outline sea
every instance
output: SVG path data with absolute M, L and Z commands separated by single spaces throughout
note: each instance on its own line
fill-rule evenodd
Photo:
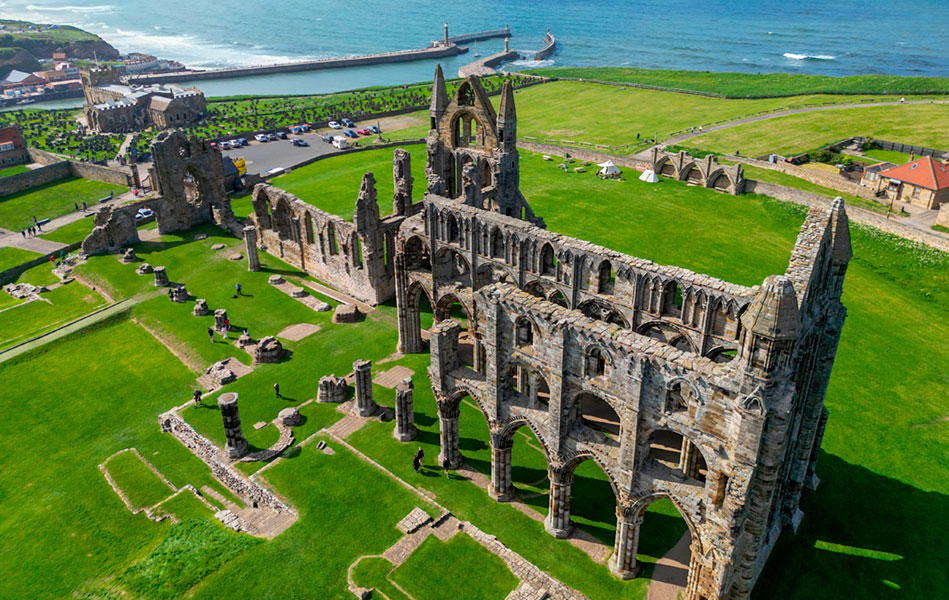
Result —
M 442 37 L 445 22 L 451 35 L 508 27 L 512 30 L 511 47 L 526 54 L 541 48 L 548 27 L 558 40 L 558 51 L 547 61 L 524 60 L 506 64 L 504 69 L 522 69 L 534 66 L 616 66 L 757 73 L 782 72 L 832 75 L 879 74 L 930 76 L 949 76 L 946 50 L 949 46 L 949 0 L 861 0 L 849 3 L 826 0 L 466 0 L 458 2 L 419 0 L 230 0 L 226 2 L 203 0 L 0 0 L 0 18 L 75 25 L 102 37 L 122 52 L 137 51 L 179 61 L 193 68 L 230 67 L 356 55 L 424 47 Z M 431 80 L 436 60 L 199 82 L 208 97 L 242 94 L 316 94 L 353 89 L 373 85 L 393 85 Z M 469 53 L 441 60 L 446 75 L 452 76 L 477 53 L 485 56 L 503 50 L 503 39 L 471 43 Z

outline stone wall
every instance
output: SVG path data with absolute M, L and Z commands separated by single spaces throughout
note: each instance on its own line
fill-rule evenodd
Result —
M 31 148 L 27 150 L 31 161 L 43 166 L 23 173 L 0 178 L 0 196 L 11 194 L 71 177 L 76 177 L 109 183 L 117 185 L 130 186 L 136 185 L 131 168 L 117 168 L 82 162 L 67 160 L 59 156 L 40 150 Z
M 820 170 L 805 168 L 785 162 L 772 163 L 739 156 L 727 156 L 729 160 L 794 176 L 814 184 L 830 188 L 845 193 L 870 200 L 878 201 L 876 195 L 869 189 L 838 175 Z
M 946 203 L 941 207 L 937 216 L 937 224 L 945 227 L 949 227 L 949 203 Z
M 27 190 L 31 188 L 44 185 L 70 177 L 71 173 L 70 164 L 64 160 L 58 163 L 50 164 L 18 174 L 0 177 L 0 196 L 11 194 Z
M 900 237 L 924 244 L 945 252 L 949 252 L 949 237 L 901 223 L 901 217 L 892 217 L 888 219 L 883 215 L 855 206 L 848 206 L 847 212 L 851 221 L 876 228 Z M 819 195 L 779 185 L 750 179 L 746 181 L 745 192 L 765 195 L 779 200 L 791 202 L 810 207 L 829 207 L 833 203 L 830 199 Z M 940 214 L 947 212 L 945 219 L 949 222 L 949 208 L 944 207 Z
M 222 451 L 207 439 L 199 434 L 174 411 L 170 411 L 159 416 L 159 422 L 162 433 L 170 433 L 196 456 L 209 466 L 214 477 L 244 502 L 255 507 L 268 507 L 278 511 L 293 511 L 290 507 L 283 502 L 272 492 L 258 483 L 246 478 L 222 459 Z

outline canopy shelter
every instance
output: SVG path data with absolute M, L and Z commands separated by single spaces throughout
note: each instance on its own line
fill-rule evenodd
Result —
M 606 176 L 611 176 L 621 174 L 621 172 L 612 161 L 608 160 L 606 162 L 598 164 L 597 166 L 600 167 L 599 174 Z
M 657 176 L 655 172 L 651 170 L 646 170 L 640 175 L 639 179 L 647 183 L 656 183 L 659 181 Z

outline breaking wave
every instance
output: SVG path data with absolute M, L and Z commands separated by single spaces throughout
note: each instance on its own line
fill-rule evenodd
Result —
M 838 57 L 830 55 L 810 55 L 791 53 L 785 53 L 782 55 L 786 58 L 794 60 L 834 60 Z
M 61 12 L 88 13 L 96 13 L 111 12 L 115 8 L 111 5 L 77 6 L 73 5 L 53 6 L 43 6 L 32 4 L 28 4 L 25 9 L 30 10 L 38 11 Z

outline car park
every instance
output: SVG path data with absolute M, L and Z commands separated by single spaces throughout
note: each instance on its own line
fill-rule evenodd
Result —
M 269 141 L 266 135 L 262 134 L 258 134 L 253 137 L 259 142 L 265 142 Z
M 366 129 L 362 129 L 357 131 L 358 134 L 365 136 L 371 135 L 372 132 L 370 130 Z
M 272 133 L 267 133 L 269 134 L 266 134 L 268 140 L 273 141 L 277 140 L 278 138 L 276 134 Z
M 333 129 L 342 129 L 342 125 L 339 123 L 335 121 L 330 121 L 328 124 L 329 127 Z
M 233 139 L 235 140 L 230 140 L 229 144 L 230 144 L 231 148 L 236 149 L 242 147 L 242 142 L 238 139 Z
M 248 145 L 248 140 L 244 138 L 238 138 L 238 142 L 239 141 L 241 146 L 245 146 Z
M 341 136 L 336 136 L 333 138 L 332 145 L 339 149 L 344 149 L 348 148 L 348 142 L 345 137 Z

